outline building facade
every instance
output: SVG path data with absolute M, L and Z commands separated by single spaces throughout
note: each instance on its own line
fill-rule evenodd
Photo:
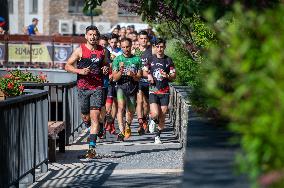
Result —
M 82 11 L 84 4 L 84 0 L 8 0 L 9 4 L 10 33 L 13 34 L 23 33 L 23 28 L 31 24 L 31 20 L 35 17 L 39 19 L 39 23 L 38 28 L 40 33 L 45 35 L 58 34 L 80 34 L 84 33 L 86 26 L 91 24 L 91 16 L 85 16 Z M 106 33 L 114 25 L 121 22 L 132 23 L 142 23 L 141 18 L 135 14 L 127 12 L 117 5 L 122 2 L 124 3 L 128 0 L 108 0 L 102 3 L 102 6 L 98 8 L 102 11 L 102 15 L 94 16 L 93 19 L 94 23 L 99 29 L 102 33 Z

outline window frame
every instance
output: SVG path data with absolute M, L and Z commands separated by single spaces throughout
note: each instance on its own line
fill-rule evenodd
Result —
M 32 0 L 28 1 L 30 2 L 30 12 L 29 10 L 30 14 L 38 14 L 38 6 L 39 8 L 38 0 Z

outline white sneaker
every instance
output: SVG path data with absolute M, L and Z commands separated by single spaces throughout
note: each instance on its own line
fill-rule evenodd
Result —
M 149 126 L 149 131 L 150 133 L 154 133 L 156 129 L 156 123 L 152 120 L 151 119 Z
M 156 136 L 155 139 L 155 144 L 163 144 L 161 140 L 160 141 L 160 136 Z

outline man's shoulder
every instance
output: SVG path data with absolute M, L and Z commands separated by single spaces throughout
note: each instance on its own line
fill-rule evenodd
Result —
M 164 56 L 166 57 L 164 57 L 168 63 L 173 63 L 173 62 L 172 58 L 166 55 Z
M 131 58 L 136 61 L 141 61 L 141 57 L 137 55 L 133 54 Z
M 105 48 L 103 46 L 99 45 L 98 45 L 96 50 L 101 52 L 101 51 L 105 52 Z
M 114 62 L 115 62 L 122 59 L 123 58 L 122 55 L 123 57 L 122 53 L 121 55 L 116 56 L 113 61 Z

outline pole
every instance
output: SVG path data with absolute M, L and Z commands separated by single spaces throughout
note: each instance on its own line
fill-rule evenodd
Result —
M 90 14 L 91 12 L 91 25 L 93 25 L 93 10 L 92 8 Z

